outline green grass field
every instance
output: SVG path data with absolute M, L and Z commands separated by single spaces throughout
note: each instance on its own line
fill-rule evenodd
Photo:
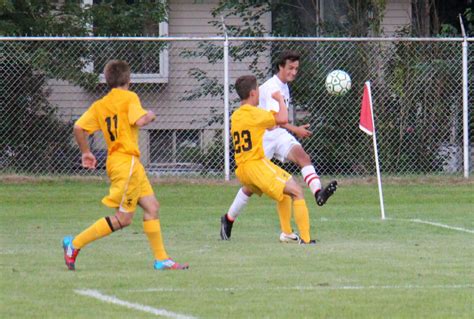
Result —
M 317 207 L 308 193 L 307 197 L 314 237 L 320 241 L 317 246 L 302 246 L 278 243 L 279 225 L 274 203 L 266 198 L 253 198 L 246 210 L 234 226 L 232 240 L 226 243 L 219 240 L 220 216 L 225 212 L 238 188 L 234 185 L 168 184 L 154 187 L 161 204 L 161 221 L 168 253 L 177 260 L 191 263 L 188 271 L 155 272 L 152 268 L 152 257 L 142 229 L 140 210 L 131 226 L 84 248 L 78 258 L 76 273 L 66 270 L 60 245 L 63 235 L 77 233 L 111 211 L 101 205 L 100 200 L 107 190 L 105 182 L 44 181 L 0 184 L 0 224 L 1 318 L 152 318 L 156 317 L 239 318 L 474 318 L 474 183 L 392 183 L 384 186 L 387 220 L 380 221 L 377 185 L 342 181 L 334 198 L 323 208 Z M 103 297 L 90 296 L 92 289 Z

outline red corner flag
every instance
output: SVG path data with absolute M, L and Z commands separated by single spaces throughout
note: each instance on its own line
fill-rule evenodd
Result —
M 359 128 L 366 133 L 373 136 L 374 130 L 374 124 L 372 110 L 372 100 L 371 95 L 370 82 L 366 82 L 364 85 L 364 89 L 363 94 L 360 118 Z
M 380 169 L 377 146 L 376 133 L 374 129 L 374 125 L 373 108 L 371 94 L 370 82 L 368 81 L 364 83 L 364 88 L 362 101 L 360 117 L 359 128 L 367 134 L 372 136 L 373 141 L 374 153 L 376 167 L 377 177 L 379 192 L 379 197 L 381 209 L 381 216 L 382 220 L 385 219 L 384 203 L 383 198 L 382 185 Z

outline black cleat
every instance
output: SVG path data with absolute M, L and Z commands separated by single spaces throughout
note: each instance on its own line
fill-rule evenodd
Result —
M 322 206 L 326 203 L 326 202 L 334 193 L 337 189 L 337 181 L 331 181 L 327 186 L 322 188 L 322 189 L 315 193 L 315 197 L 317 205 Z
M 311 240 L 308 242 L 306 242 L 302 239 L 300 239 L 299 242 L 300 245 L 316 245 L 317 241 L 316 243 L 316 240 Z
M 221 218 L 221 223 L 220 236 L 222 240 L 230 240 L 233 223 L 234 222 L 229 221 L 225 213 Z

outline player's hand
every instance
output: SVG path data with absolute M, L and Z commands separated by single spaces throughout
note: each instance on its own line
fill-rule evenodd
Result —
M 95 169 L 96 167 L 97 161 L 95 157 L 91 152 L 87 152 L 82 154 L 82 165 L 84 168 L 91 169 Z
M 153 122 L 156 118 L 156 116 L 154 112 L 152 111 L 148 111 L 148 115 L 150 119 L 150 122 Z
M 306 138 L 312 135 L 312 132 L 309 130 L 308 129 L 310 125 L 308 124 L 307 124 L 300 126 L 296 127 L 293 133 L 299 138 Z
M 283 102 L 284 104 L 284 99 L 280 91 L 276 91 L 272 93 L 271 97 L 278 102 Z

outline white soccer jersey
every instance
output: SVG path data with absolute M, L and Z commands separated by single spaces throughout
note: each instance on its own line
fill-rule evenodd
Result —
M 289 107 L 290 101 L 290 96 L 288 84 L 283 82 L 279 79 L 277 75 L 274 76 L 262 84 L 259 88 L 259 95 L 260 93 L 259 102 L 259 107 L 268 111 L 272 111 L 277 112 L 279 111 L 279 103 L 270 96 L 276 91 L 280 91 L 284 98 L 286 106 Z
M 289 151 L 293 145 L 300 145 L 298 141 L 285 129 L 278 127 L 271 130 L 267 130 L 264 135 L 263 144 L 266 157 L 271 159 L 274 157 L 285 163 Z M 274 76 L 262 84 L 259 88 L 259 107 L 268 111 L 279 112 L 279 103 L 270 96 L 276 91 L 280 91 L 284 98 L 286 106 L 289 108 L 291 100 L 290 97 L 288 84 L 282 82 L 275 74 Z

